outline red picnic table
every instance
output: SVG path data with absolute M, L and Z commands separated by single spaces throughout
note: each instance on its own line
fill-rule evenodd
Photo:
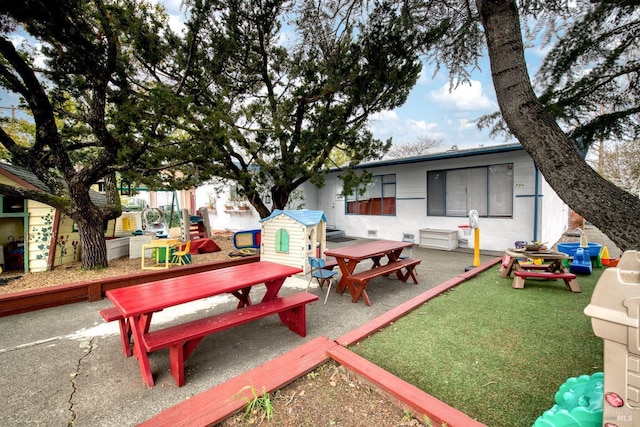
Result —
M 385 240 L 377 240 L 364 243 L 342 247 L 325 251 L 325 255 L 335 257 L 342 274 L 337 291 L 343 293 L 347 287 L 352 295 L 352 302 L 357 302 L 361 296 L 366 305 L 372 305 L 365 289 L 368 281 L 375 277 L 386 275 L 395 272 L 399 279 L 405 283 L 410 276 L 416 284 L 417 280 L 413 270 L 420 260 L 412 258 L 399 259 L 403 249 L 412 246 L 413 242 Z M 373 264 L 371 269 L 360 273 L 354 273 L 357 266 L 361 261 L 372 258 Z M 381 260 L 385 257 L 389 260 L 386 264 L 381 265 Z M 402 272 L 403 267 L 407 272 Z
M 122 288 L 107 291 L 107 296 L 128 323 L 133 339 L 133 352 L 137 359 L 143 379 L 150 388 L 154 383 L 147 354 L 163 348 L 169 348 L 171 373 L 180 387 L 184 382 L 184 362 L 206 335 L 273 314 L 279 314 L 282 322 L 299 335 L 306 336 L 306 323 L 305 304 L 318 300 L 317 296 L 305 292 L 283 297 L 279 296 L 279 292 L 286 278 L 301 272 L 301 269 L 265 261 L 240 265 Z M 154 313 L 173 306 L 225 293 L 231 293 L 239 299 L 236 310 L 156 330 L 150 331 L 151 321 Z M 252 287 L 261 284 L 266 285 L 266 292 L 260 303 L 253 304 L 249 295 Z

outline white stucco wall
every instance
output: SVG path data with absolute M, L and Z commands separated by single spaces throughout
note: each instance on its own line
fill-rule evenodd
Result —
M 567 207 L 540 175 L 538 188 L 539 220 L 537 227 L 534 222 L 536 191 L 535 168 L 531 159 L 524 150 L 508 152 L 435 160 L 426 162 L 368 168 L 374 175 L 396 173 L 396 215 L 390 216 L 362 215 L 346 215 L 345 210 L 345 201 L 339 194 L 342 188 L 338 172 L 329 174 L 322 189 L 318 189 L 308 182 L 303 185 L 307 208 L 324 210 L 327 220 L 327 227 L 341 229 L 349 236 L 401 240 L 404 234 L 413 234 L 417 241 L 420 229 L 429 228 L 461 231 L 458 226 L 468 225 L 468 217 L 426 216 L 426 173 L 431 170 L 462 168 L 498 164 L 513 163 L 514 181 L 513 218 L 480 218 L 480 249 L 500 252 L 509 247 L 513 247 L 515 241 L 522 240 L 530 241 L 536 239 L 554 244 L 566 229 L 567 217 Z M 473 248 L 473 239 L 469 242 Z

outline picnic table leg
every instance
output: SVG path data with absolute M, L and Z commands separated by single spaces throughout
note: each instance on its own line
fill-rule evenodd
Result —
M 354 292 L 352 292 L 352 302 L 355 303 L 362 297 L 366 305 L 371 306 L 371 303 L 367 293 L 365 289 L 368 282 L 369 281 L 366 282 L 361 284 L 357 286 L 357 288 L 350 282 L 349 282 L 354 289 Z
M 296 333 L 302 337 L 306 337 L 306 304 L 278 313 L 282 323 L 288 327 L 292 331 Z
M 264 282 L 267 289 L 265 294 L 261 302 L 269 301 L 277 298 L 280 290 L 286 278 L 280 278 L 272 281 Z
M 519 264 L 517 258 L 513 257 L 510 257 L 506 256 L 509 258 L 507 263 L 505 267 L 500 270 L 500 276 L 504 278 L 510 277 L 510 276 L 512 272 Z
M 341 278 L 338 284 L 336 291 L 342 295 L 347 287 L 348 287 L 350 291 L 351 295 L 354 295 L 355 289 L 351 283 L 346 278 L 351 275 L 355 269 L 358 261 L 351 260 L 345 261 L 345 259 L 336 257 L 339 266 L 341 271 Z
M 251 287 L 247 287 L 237 291 L 231 293 L 240 300 L 239 301 L 237 307 L 237 308 L 241 308 L 245 306 L 248 306 L 252 304 L 251 301 L 249 294 L 251 289 Z
M 143 344 L 143 331 L 148 328 L 148 323 L 145 327 L 141 322 L 147 322 L 147 317 L 150 322 L 150 316 L 149 316 L 135 316 L 129 319 L 134 337 L 134 353 L 138 361 L 142 377 L 146 385 L 150 388 L 154 386 L 154 382 L 149 363 L 148 356 Z M 146 319 L 141 319 L 143 317 Z
M 205 337 L 201 337 L 186 342 L 173 345 L 169 349 L 170 371 L 178 387 L 182 387 L 184 384 L 184 363 L 202 340 Z
M 406 268 L 406 272 L 404 273 L 400 270 L 399 269 L 397 273 L 398 277 L 401 281 L 406 283 L 409 277 L 411 277 L 415 285 L 419 283 L 415 274 L 415 268 L 414 266 L 410 266 L 406 267 Z

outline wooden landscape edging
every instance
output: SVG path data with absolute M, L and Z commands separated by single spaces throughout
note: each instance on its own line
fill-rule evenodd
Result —
M 328 360 L 333 359 L 409 411 L 423 422 L 426 416 L 433 427 L 485 427 L 487 426 L 408 383 L 349 350 L 346 346 L 360 341 L 405 314 L 444 292 L 460 284 L 499 263 L 502 258 L 496 258 L 470 271 L 449 280 L 406 302 L 333 341 L 326 337 L 321 336 L 307 342 L 255 368 L 203 392 L 161 412 L 152 418 L 140 424 L 139 427 L 180 426 L 190 427 L 215 425 L 242 409 L 254 397 L 251 393 L 251 388 L 272 393 L 306 374 Z
M 245 264 L 259 261 L 259 255 L 234 258 L 229 260 L 175 267 L 165 270 L 146 271 L 131 275 L 111 277 L 98 280 L 72 283 L 0 295 L 0 317 L 84 301 L 92 302 L 102 299 L 108 290 L 191 274 L 214 270 L 235 265 Z M 39 273 L 27 273 L 36 275 Z
M 338 344 L 325 337 L 319 336 L 255 368 L 207 390 L 165 410 L 154 417 L 140 424 L 139 427 L 177 427 L 181 426 L 190 427 L 215 425 L 246 406 L 254 397 L 256 390 L 260 393 L 264 391 L 270 393 L 283 387 L 298 378 L 306 374 L 328 360 L 327 349 Z

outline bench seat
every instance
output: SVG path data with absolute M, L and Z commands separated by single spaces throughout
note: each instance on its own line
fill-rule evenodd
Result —
M 553 280 L 562 279 L 564 282 L 567 289 L 573 292 L 582 292 L 576 280 L 576 275 L 572 273 L 560 272 L 555 273 L 526 270 L 518 270 L 514 272 L 514 279 L 512 284 L 512 288 L 519 289 L 523 289 L 524 287 L 525 279 L 529 278 L 538 279 L 548 279 Z
M 405 267 L 408 271 L 401 280 L 405 281 L 411 276 L 415 283 L 418 283 L 413 271 L 413 270 L 421 261 L 420 259 L 410 258 L 405 258 L 375 268 L 350 275 L 348 279 L 353 282 L 361 284 L 365 284 L 370 280 L 374 278 L 391 274 L 400 270 Z
M 365 289 L 369 281 L 377 277 L 385 276 L 395 272 L 402 282 L 406 282 L 410 276 L 414 283 L 418 283 L 414 270 L 417 265 L 422 261 L 415 258 L 404 258 L 399 260 L 387 263 L 387 264 L 357 273 L 348 276 L 346 280 L 352 284 L 355 288 L 355 292 L 351 302 L 357 302 L 361 295 L 367 305 L 371 305 Z M 405 273 L 402 272 L 402 269 L 406 269 Z
M 184 363 L 204 337 L 210 334 L 237 326 L 274 314 L 279 314 L 282 323 L 288 326 L 291 331 L 298 333 L 302 337 L 306 337 L 306 304 L 319 300 L 318 296 L 305 292 L 300 292 L 295 294 L 256 304 L 223 313 L 154 331 L 148 332 L 144 335 L 144 345 L 148 353 L 169 347 L 170 369 L 179 388 L 184 384 Z
M 131 339 L 132 334 L 129 322 L 123 316 L 116 307 L 111 307 L 100 310 L 100 314 L 106 322 L 118 321 L 120 330 L 120 334 L 123 351 L 126 357 L 132 356 Z
M 333 270 L 338 264 L 337 260 L 336 259 L 332 257 L 328 257 L 325 261 L 325 266 L 323 267 L 324 269 Z

